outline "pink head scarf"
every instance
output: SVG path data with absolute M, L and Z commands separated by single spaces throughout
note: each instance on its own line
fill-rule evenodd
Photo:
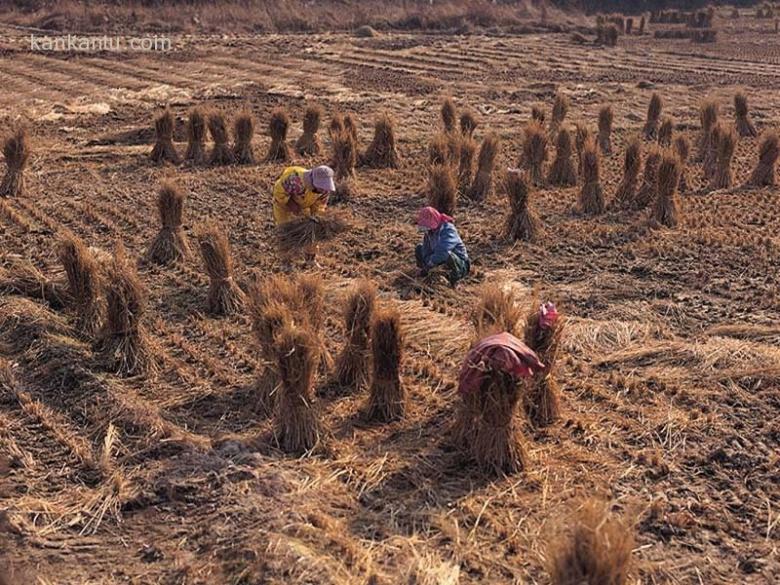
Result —
M 557 320 L 559 315 L 553 302 L 544 302 L 539 309 L 539 324 L 542 329 L 547 329 L 553 326 Z
M 445 214 L 440 212 L 431 206 L 422 208 L 418 213 L 417 222 L 418 226 L 433 230 L 438 229 L 442 223 L 449 223 L 453 222 L 453 218 Z

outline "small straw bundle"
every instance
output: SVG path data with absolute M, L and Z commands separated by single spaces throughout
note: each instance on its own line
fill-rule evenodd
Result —
M 206 122 L 205 116 L 202 110 L 198 108 L 193 108 L 189 114 L 187 125 L 188 146 L 185 155 L 185 160 L 191 161 L 194 165 L 200 165 L 204 163 L 206 156 L 205 152 Z
M 582 161 L 582 169 L 583 183 L 579 198 L 580 208 L 583 213 L 590 215 L 595 215 L 602 214 L 605 210 L 605 200 L 600 180 L 600 159 L 599 150 L 594 139 L 590 138 L 585 144 L 583 148 Z
M 428 204 L 442 213 L 452 216 L 455 210 L 457 198 L 457 192 L 450 165 L 435 165 L 430 168 L 428 190 Z
M 646 139 L 651 140 L 657 138 L 658 127 L 663 105 L 662 99 L 658 93 L 653 93 L 650 101 L 648 107 L 646 122 L 643 129 L 643 133 Z
M 634 136 L 629 140 L 624 157 L 624 168 L 623 175 L 617 188 L 613 201 L 614 206 L 625 208 L 632 205 L 636 196 L 638 180 L 641 167 L 641 142 L 638 137 Z
M 332 117 L 328 129 L 329 134 L 331 138 L 336 134 L 344 130 L 345 128 L 344 115 L 339 112 L 335 112 Z
M 432 165 L 449 165 L 453 162 L 449 158 L 449 142 L 446 134 L 439 133 L 432 138 L 428 146 L 429 164 Z
M 556 145 L 556 156 L 550 168 L 547 178 L 549 184 L 564 187 L 576 185 L 577 180 L 576 167 L 573 160 L 573 154 L 571 134 L 568 129 L 562 128 L 558 133 Z
M 724 126 L 717 122 L 711 129 L 708 144 L 708 149 L 702 164 L 703 172 L 705 178 L 711 183 L 717 171 L 719 150 L 721 138 L 725 130 Z
M 320 371 L 326 375 L 333 367 L 334 361 L 327 346 L 324 331 L 326 312 L 326 306 L 323 279 L 317 274 L 301 274 L 297 280 L 296 287 L 299 294 L 296 298 L 301 302 L 296 308 L 296 312 L 305 315 L 309 330 L 315 337 L 315 348 L 318 352 Z
M 468 196 L 471 200 L 480 202 L 485 200 L 491 194 L 493 187 L 493 172 L 499 148 L 499 138 L 495 133 L 491 133 L 484 138 L 480 147 L 475 178 L 468 192 Z
M 315 156 L 321 153 L 321 144 L 318 133 L 324 111 L 320 105 L 314 104 L 306 106 L 303 119 L 303 133 L 295 143 L 295 151 L 302 156 Z M 341 123 L 341 129 L 343 129 L 343 120 Z
M 174 124 L 174 118 L 172 112 L 166 108 L 154 121 L 156 140 L 155 144 L 149 156 L 153 162 L 160 163 L 166 161 L 177 164 L 181 161 L 173 143 Z
M 112 277 L 106 281 L 106 322 L 94 347 L 102 357 L 108 370 L 120 376 L 151 375 L 157 371 L 158 366 L 155 352 L 142 321 L 146 307 L 146 293 L 136 271 L 125 255 L 124 248 L 119 244 L 110 268 Z
M 234 158 L 237 164 L 255 164 L 255 159 L 252 147 L 252 141 L 254 134 L 254 121 L 252 115 L 249 111 L 245 111 L 238 114 L 234 122 L 234 138 L 235 142 L 233 148 Z
M 275 418 L 275 435 L 280 448 L 287 453 L 301 455 L 313 450 L 320 441 L 321 427 L 318 414 L 314 404 L 314 381 L 318 363 L 318 353 L 315 346 L 316 342 L 312 333 L 305 328 L 288 324 L 281 329 L 275 341 L 276 349 L 275 354 L 277 370 L 281 384 Z
M 356 286 L 348 297 L 344 312 L 344 318 L 347 334 L 347 343 L 336 361 L 336 379 L 339 385 L 353 390 L 358 391 L 367 385 L 369 380 L 369 371 L 371 358 L 370 337 L 371 324 L 376 303 L 377 290 L 375 285 L 369 281 L 363 280 L 358 282 Z
M 344 114 L 344 128 L 350 135 L 355 145 L 356 152 L 358 148 L 358 133 L 357 124 L 354 117 L 351 113 Z
M 278 249 L 283 255 L 290 256 L 304 252 L 320 243 L 330 241 L 339 235 L 349 230 L 351 225 L 344 215 L 330 211 L 315 216 L 295 218 L 276 227 L 276 237 Z
M 335 134 L 332 139 L 334 176 L 336 184 L 336 191 L 333 196 L 333 202 L 339 202 L 349 201 L 356 194 L 352 180 L 355 178 L 355 168 L 357 161 L 356 145 L 348 131 L 344 130 Z
M 214 223 L 210 223 L 198 231 L 197 238 L 204 267 L 210 279 L 207 298 L 207 311 L 210 315 L 219 316 L 233 315 L 241 312 L 245 304 L 245 295 L 233 278 L 233 261 L 229 242 L 225 228 Z
M 697 163 L 703 161 L 710 149 L 710 140 L 712 128 L 718 123 L 719 107 L 716 101 L 708 100 L 701 105 L 700 112 L 701 131 L 697 143 L 698 150 L 696 159 Z
M 612 150 L 611 145 L 611 136 L 614 117 L 614 113 L 611 105 L 606 105 L 599 110 L 598 123 L 598 144 L 603 154 L 610 154 Z
M 537 104 L 532 106 L 531 111 L 531 122 L 535 122 L 543 127 L 546 119 L 546 115 L 544 109 L 542 105 Z
M 532 121 L 526 125 L 524 136 L 522 155 L 522 165 L 529 173 L 529 177 L 533 185 L 538 186 L 544 184 L 544 166 L 548 156 L 547 148 L 548 142 L 548 138 L 540 122 Z
M 476 141 L 470 136 L 464 134 L 460 140 L 458 172 L 458 190 L 460 194 L 466 196 L 474 178 L 475 165 L 474 165 L 477 146 Z
M 575 145 L 577 152 L 578 165 L 577 166 L 577 175 L 582 176 L 583 157 L 584 149 L 585 144 L 592 135 L 586 125 L 579 123 L 575 125 Z
M 371 328 L 371 337 L 373 374 L 365 416 L 368 421 L 388 422 L 402 418 L 406 410 L 406 391 L 400 375 L 403 352 L 403 339 L 399 312 L 394 309 L 381 309 L 375 312 Z
M 658 178 L 658 169 L 661 162 L 662 151 L 658 147 L 652 146 L 649 150 L 644 163 L 644 170 L 642 180 L 642 184 L 635 198 L 631 207 L 637 210 L 645 209 L 649 205 L 657 198 Z
M 594 500 L 588 500 L 576 513 L 573 518 L 563 520 L 548 548 L 546 555 L 546 567 L 552 585 L 628 585 L 631 565 L 631 557 L 634 546 L 634 538 L 630 529 L 622 520 L 612 516 L 605 504 Z
M 679 135 L 675 137 L 674 144 L 674 150 L 680 160 L 681 168 L 679 186 L 679 192 L 687 192 L 690 188 L 690 183 L 688 175 L 688 160 L 690 153 L 690 142 L 685 136 Z
M 219 112 L 212 112 L 208 118 L 208 127 L 213 143 L 212 149 L 209 158 L 209 165 L 228 165 L 234 163 L 234 158 L 233 153 L 228 144 L 228 135 L 227 126 L 223 114 Z
M 25 178 L 24 171 L 30 156 L 30 152 L 29 143 L 26 130 L 19 128 L 10 136 L 5 141 L 3 145 L 3 153 L 7 168 L 6 172 L 0 185 L 0 197 L 17 197 L 23 195 L 26 183 Z
M 469 110 L 463 111 L 460 116 L 460 125 L 461 133 L 465 136 L 469 137 L 473 137 L 474 132 L 478 125 L 478 122 L 474 113 Z
M 756 166 L 752 172 L 747 185 L 756 187 L 769 186 L 774 187 L 776 184 L 776 172 L 775 170 L 778 157 L 780 153 L 780 139 L 775 131 L 768 131 L 763 134 L 759 148 L 759 158 Z
M 162 224 L 160 231 L 149 247 L 146 258 L 160 265 L 166 265 L 186 258 L 190 252 L 187 237 L 182 228 L 182 220 L 185 195 L 177 186 L 170 182 L 164 182 L 159 191 L 157 203 L 159 216 Z
M 679 222 L 680 216 L 677 189 L 680 173 L 680 162 L 675 153 L 669 152 L 664 152 L 658 171 L 657 194 L 652 211 L 652 218 L 659 224 L 668 227 L 675 227 Z
M 558 92 L 555 97 L 552 109 L 550 131 L 550 135 L 554 137 L 558 136 L 559 131 L 564 120 L 568 112 L 570 105 L 570 99 L 565 95 Z
M 664 117 L 659 128 L 657 138 L 658 143 L 660 146 L 667 147 L 671 145 L 674 129 L 674 123 L 672 119 L 668 117 Z
M 272 112 L 268 129 L 268 133 L 271 138 L 271 142 L 266 157 L 266 161 L 290 161 L 292 157 L 289 145 L 287 143 L 287 137 L 289 126 L 289 117 L 286 111 L 282 109 L 277 109 Z
M 445 133 L 453 133 L 456 131 L 457 115 L 456 105 L 451 97 L 446 97 L 443 101 L 440 112 Z
M 562 317 L 556 313 L 553 303 L 545 303 L 540 306 L 534 305 L 527 317 L 525 325 L 524 338 L 525 344 L 536 353 L 539 359 L 545 366 L 544 370 L 538 372 L 533 376 L 531 385 L 526 397 L 526 411 L 530 421 L 537 427 L 549 426 L 560 417 L 560 392 L 556 377 L 556 365 L 564 323 Z
M 505 191 L 509 203 L 510 211 L 505 224 L 505 236 L 511 241 L 523 240 L 528 241 L 533 241 L 541 231 L 541 227 L 539 218 L 535 211 L 528 205 L 531 191 L 530 181 L 527 174 L 517 169 L 508 169 L 505 178 Z
M 76 329 L 86 337 L 92 337 L 99 331 L 103 321 L 103 308 L 101 304 L 101 295 L 103 283 L 99 266 L 93 255 L 81 240 L 72 235 L 66 235 L 60 243 L 58 251 L 58 256 L 65 270 L 68 282 L 68 292 L 76 312 Z
M 750 118 L 749 113 L 747 97 L 744 93 L 739 92 L 734 95 L 735 121 L 736 129 L 740 137 L 754 137 L 758 135 L 755 127 Z
M 399 159 L 396 147 L 396 140 L 393 120 L 388 114 L 384 114 L 376 120 L 374 127 L 374 137 L 368 148 L 361 159 L 362 164 L 372 168 L 397 168 L 399 164 Z
M 726 128 L 721 134 L 718 146 L 718 151 L 715 168 L 715 172 L 712 176 L 710 185 L 711 189 L 727 189 L 732 186 L 733 180 L 732 162 L 738 138 L 735 130 L 731 128 Z

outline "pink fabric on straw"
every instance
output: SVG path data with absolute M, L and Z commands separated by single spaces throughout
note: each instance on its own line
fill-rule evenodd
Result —
M 438 229 L 442 223 L 449 223 L 453 222 L 453 218 L 439 211 L 432 207 L 424 207 L 418 212 L 417 225 L 423 227 L 433 230 Z
M 504 372 L 518 378 L 531 376 L 538 371 L 544 370 L 545 366 L 531 349 L 518 339 L 509 333 L 501 333 L 484 338 L 469 351 L 459 374 L 459 392 L 464 393 L 474 392 L 479 390 L 485 377 L 489 372 L 497 370 Z

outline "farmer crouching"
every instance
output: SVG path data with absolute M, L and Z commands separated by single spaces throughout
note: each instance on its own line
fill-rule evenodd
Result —
M 470 262 L 465 246 L 454 225 L 453 218 L 440 212 L 432 207 L 424 207 L 418 213 L 417 224 L 418 230 L 424 233 L 422 244 L 417 245 L 415 251 L 417 265 L 420 269 L 420 275 L 425 276 L 433 269 L 439 265 L 447 269 L 447 279 L 452 287 L 470 273 Z

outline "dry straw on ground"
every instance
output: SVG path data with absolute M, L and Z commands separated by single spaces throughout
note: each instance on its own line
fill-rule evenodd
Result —
M 241 312 L 245 304 L 245 295 L 234 279 L 233 261 L 230 246 L 225 228 L 215 223 L 211 223 L 202 227 L 197 234 L 197 238 L 203 263 L 210 280 L 207 298 L 207 312 L 214 316 L 233 315 Z
M 376 303 L 377 291 L 376 286 L 369 281 L 363 280 L 358 282 L 348 298 L 344 310 L 344 316 L 347 338 L 347 342 L 336 361 L 336 379 L 339 385 L 357 392 L 368 384 L 371 364 L 370 329 Z
M 427 200 L 429 205 L 441 212 L 453 216 L 456 206 L 457 192 L 455 183 L 450 166 L 438 164 L 431 167 L 429 175 L 428 192 Z
M 642 152 L 641 141 L 635 136 L 629 139 L 624 156 L 624 162 L 623 175 L 616 191 L 613 201 L 615 206 L 625 208 L 631 206 L 636 198 L 637 187 L 641 166 Z
M 156 140 L 155 144 L 150 154 L 151 160 L 158 163 L 166 161 L 176 164 L 180 163 L 180 158 L 173 143 L 174 125 L 174 117 L 171 111 L 166 108 L 155 120 L 154 124 L 155 128 Z
M 735 121 L 735 127 L 740 137 L 754 137 L 758 135 L 756 129 L 750 118 L 747 98 L 745 94 L 741 92 L 737 92 L 734 97 L 734 104 L 736 120 Z
M 493 186 L 493 172 L 500 145 L 498 136 L 494 133 L 490 133 L 483 139 L 478 156 L 476 174 L 467 196 L 474 201 L 483 201 L 489 197 L 492 192 Z
M 677 190 L 679 182 L 680 170 L 680 162 L 676 154 L 666 150 L 663 154 L 658 170 L 657 193 L 652 211 L 652 217 L 659 224 L 668 227 L 676 227 L 680 220 L 680 214 Z
M 776 186 L 776 165 L 778 157 L 780 153 L 780 140 L 776 131 L 767 131 L 762 136 L 759 147 L 759 155 L 757 163 L 751 174 L 747 184 L 754 187 L 771 186 Z
M 208 118 L 208 127 L 213 143 L 212 149 L 209 158 L 209 165 L 226 165 L 234 163 L 233 153 L 228 144 L 228 134 L 227 127 L 224 116 L 221 112 L 212 112 Z
M 557 137 L 562 124 L 570 108 L 570 100 L 566 95 L 559 93 L 555 95 L 552 111 L 550 129 L 550 135 L 553 137 Z
M 98 264 L 93 255 L 81 240 L 72 235 L 66 235 L 59 244 L 58 255 L 67 275 L 69 295 L 76 314 L 75 328 L 83 335 L 91 338 L 99 331 L 103 321 L 102 289 L 103 281 Z
M 656 199 L 658 186 L 658 169 L 661 161 L 662 153 L 661 149 L 655 146 L 651 146 L 648 150 L 644 163 L 644 170 L 642 178 L 642 185 L 638 191 L 631 207 L 634 209 L 644 209 Z
M 679 191 L 684 192 L 690 190 L 690 180 L 688 176 L 688 160 L 690 153 L 690 143 L 686 136 L 681 135 L 675 136 L 674 145 L 674 149 L 680 161 L 681 166 L 679 186 Z
M 395 309 L 379 309 L 375 313 L 372 323 L 371 334 L 373 373 L 368 402 L 365 414 L 367 420 L 379 422 L 389 422 L 403 417 L 406 411 L 406 390 L 401 378 L 401 369 L 403 354 L 403 339 L 399 312 Z
M 26 181 L 24 172 L 30 156 L 30 150 L 28 137 L 25 129 L 19 128 L 14 132 L 4 141 L 3 148 L 3 153 L 6 165 L 6 171 L 0 186 L 0 197 L 17 197 L 24 194 Z
M 291 160 L 292 156 L 290 148 L 287 142 L 287 136 L 290 122 L 289 117 L 286 111 L 282 109 L 277 109 L 272 112 L 270 121 L 269 122 L 268 133 L 271 138 L 271 142 L 266 157 L 266 161 L 277 161 L 286 162 Z
M 6 260 L 10 265 L 6 268 L 0 268 L 0 293 L 7 295 L 19 295 L 44 301 L 53 309 L 61 309 L 67 306 L 70 300 L 67 290 L 60 282 L 50 279 L 28 260 L 12 257 Z
M 614 113 L 611 105 L 605 105 L 599 110 L 598 123 L 598 144 L 603 154 L 610 154 L 612 150 L 611 143 L 611 136 L 614 117 Z
M 658 93 L 653 93 L 649 102 L 646 121 L 643 129 L 643 133 L 646 139 L 654 139 L 657 137 L 658 127 L 663 105 L 662 99 Z
M 535 301 L 526 319 L 524 334 L 524 340 L 527 346 L 535 352 L 541 362 L 545 365 L 545 369 L 535 374 L 532 378 L 525 399 L 525 409 L 530 421 L 537 427 L 549 426 L 560 417 L 560 391 L 556 376 L 556 368 L 561 339 L 564 327 L 564 320 L 560 315 L 551 323 L 545 322 L 542 308 Z
M 580 210 L 584 213 L 590 215 L 602 214 L 605 210 L 605 200 L 600 179 L 600 157 L 599 150 L 595 141 L 591 138 L 585 144 L 583 148 L 582 161 L 582 174 L 583 180 L 579 200 Z
M 534 241 L 541 231 L 540 220 L 536 212 L 529 204 L 531 192 L 531 183 L 526 173 L 516 169 L 509 169 L 506 174 L 504 185 L 506 194 L 509 204 L 509 213 L 505 226 L 505 237 L 512 241 L 520 240 L 527 241 Z
M 315 104 L 311 104 L 306 107 L 303 119 L 303 133 L 297 140 L 295 144 L 295 149 L 298 154 L 304 156 L 315 156 L 319 154 L 322 148 L 318 133 L 324 112 L 322 106 Z
M 345 215 L 333 211 L 329 211 L 316 216 L 296 218 L 282 224 L 276 228 L 276 238 L 278 249 L 283 255 L 290 256 L 304 252 L 317 244 L 327 242 L 350 229 L 351 225 Z
M 199 108 L 194 108 L 190 110 L 187 125 L 188 146 L 185 155 L 185 159 L 196 165 L 203 164 L 206 158 L 205 142 L 206 132 L 206 119 L 203 111 Z
M 100 355 L 107 370 L 121 376 L 152 375 L 158 370 L 157 353 L 151 342 L 143 322 L 146 306 L 146 292 L 133 265 L 126 256 L 122 246 L 118 245 L 110 268 L 111 278 L 106 281 L 106 321 L 95 345 L 96 352 Z
M 458 192 L 466 197 L 473 181 L 475 169 L 475 156 L 477 148 L 477 142 L 470 136 L 464 134 L 460 140 L 459 154 L 458 175 L 457 181 L 458 185 Z
M 733 182 L 733 176 L 732 163 L 738 139 L 737 134 L 733 128 L 727 128 L 722 131 L 718 144 L 718 149 L 716 161 L 715 170 L 710 183 L 711 189 L 726 189 L 732 186 Z
M 531 181 L 535 186 L 541 186 L 544 182 L 544 168 L 548 155 L 547 147 L 548 143 L 548 139 L 543 127 L 539 122 L 531 121 L 526 126 L 524 136 L 521 165 L 529 172 L 529 177 Z
M 472 137 L 478 125 L 478 122 L 474 113 L 469 110 L 461 112 L 460 119 L 460 125 L 461 133 L 465 136 Z
M 707 100 L 701 105 L 700 112 L 700 118 L 701 130 L 697 142 L 697 152 L 696 161 L 699 162 L 703 161 L 710 150 L 710 138 L 713 127 L 717 124 L 719 115 L 719 108 L 718 103 L 712 100 Z
M 457 110 L 454 102 L 451 97 L 446 97 L 442 104 L 440 112 L 445 133 L 452 133 L 456 131 L 457 117 Z
M 395 132 L 393 119 L 387 114 L 383 114 L 376 120 L 374 128 L 374 136 L 372 141 L 364 154 L 361 158 L 361 163 L 372 168 L 397 168 L 399 164 L 399 158 L 397 153 Z
M 235 161 L 239 164 L 255 164 L 255 159 L 252 147 L 252 141 L 254 134 L 254 121 L 251 112 L 245 111 L 238 114 L 234 122 L 234 145 L 233 150 Z
M 576 167 L 573 158 L 572 140 L 571 135 L 568 129 L 562 128 L 558 134 L 556 144 L 556 156 L 552 164 L 548 173 L 547 180 L 550 185 L 564 187 L 576 185 L 577 179 Z
M 190 252 L 187 236 L 183 230 L 183 208 L 186 197 L 182 191 L 174 184 L 166 181 L 161 187 L 158 194 L 157 205 L 159 217 L 162 225 L 160 230 L 147 251 L 147 258 L 158 264 L 165 265 L 182 260 L 188 256 Z

